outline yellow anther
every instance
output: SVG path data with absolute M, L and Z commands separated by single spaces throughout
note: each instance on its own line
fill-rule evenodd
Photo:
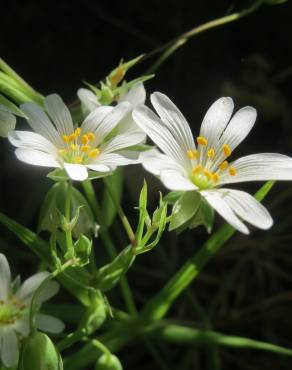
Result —
M 192 169 L 192 173 L 195 174 L 196 174 L 202 171 L 203 169 L 203 167 L 201 165 L 197 165 Z
M 77 138 L 76 137 L 75 133 L 73 133 L 69 135 L 69 141 L 73 141 Z
M 67 150 L 65 149 L 61 149 L 58 151 L 61 156 L 64 156 L 67 152 Z
M 76 151 L 78 148 L 79 147 L 75 144 L 71 144 L 70 146 L 71 150 Z
M 67 143 L 70 141 L 69 136 L 67 135 L 63 135 L 63 141 Z
M 74 134 L 76 137 L 80 136 L 81 132 L 81 127 L 80 129 L 79 127 L 75 129 Z
M 95 139 L 95 135 L 91 132 L 90 132 L 87 134 L 89 141 L 93 141 Z
M 232 176 L 235 176 L 237 172 L 235 168 L 234 167 L 230 167 L 228 171 L 230 172 L 228 173 Z
M 197 139 L 197 143 L 201 145 L 206 146 L 208 145 L 208 141 L 205 137 L 201 136 L 198 136 Z
M 193 159 L 197 158 L 197 151 L 195 150 L 188 150 L 187 153 L 188 158 L 192 160 Z
M 88 154 L 88 155 L 90 158 L 94 158 L 98 156 L 100 153 L 99 149 L 95 148 L 96 149 L 92 149 Z
M 224 160 L 226 161 L 224 161 L 219 165 L 219 169 L 222 171 L 226 170 L 226 169 L 228 166 L 228 161 Z
M 223 151 L 226 157 L 229 157 L 231 155 L 232 151 L 229 145 L 228 144 L 224 144 L 223 147 Z
M 209 171 L 205 169 L 204 170 L 203 172 L 204 174 L 208 179 L 212 180 L 212 178 L 213 174 Z
M 81 147 L 81 151 L 83 152 L 87 152 L 92 148 L 88 145 L 84 145 L 82 146 Z
M 217 173 L 213 173 L 212 176 L 212 178 L 213 182 L 217 183 L 218 182 L 220 178 L 218 174 Z
M 213 159 L 215 155 L 215 151 L 214 148 L 210 148 L 207 153 L 207 156 L 211 159 Z
M 77 156 L 75 157 L 74 158 L 74 162 L 77 164 L 81 164 L 83 159 L 81 158 L 83 157 Z
M 82 144 L 84 144 L 84 145 L 88 143 L 89 139 L 88 135 L 87 134 L 83 134 L 85 135 L 82 135 L 81 140 Z

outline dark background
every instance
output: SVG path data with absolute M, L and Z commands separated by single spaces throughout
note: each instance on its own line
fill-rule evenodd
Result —
M 83 80 L 94 83 L 101 79 L 118 64 L 121 58 L 128 60 L 142 53 L 147 53 L 182 33 L 202 23 L 231 13 L 249 5 L 250 1 L 198 1 L 192 0 L 170 1 L 103 1 L 83 0 L 75 3 L 67 1 L 33 2 L 7 1 L 0 14 L 1 55 L 21 76 L 44 95 L 57 91 L 68 104 L 76 99 L 76 92 Z M 289 2 L 278 6 L 263 6 L 254 14 L 235 22 L 206 32 L 191 39 L 171 56 L 156 72 L 156 77 L 145 85 L 149 93 L 157 90 L 166 93 L 184 113 L 192 127 L 194 134 L 198 132 L 203 115 L 211 103 L 223 94 L 233 96 L 237 109 L 244 105 L 251 105 L 258 109 L 257 123 L 251 134 L 236 152 L 236 155 L 266 151 L 292 155 L 292 126 L 291 111 L 292 91 L 291 6 Z M 229 334 L 246 336 L 290 347 L 292 340 L 291 300 L 292 296 L 291 256 L 292 222 L 290 201 L 291 195 L 291 184 L 277 184 L 265 202 L 275 220 L 275 226 L 268 232 L 254 231 L 251 237 L 237 235 L 209 266 L 190 290 L 192 296 L 197 298 L 209 315 L 212 328 Z M 1 140 L 0 210 L 34 229 L 42 198 L 52 183 L 45 177 L 46 171 L 16 162 L 13 150 L 5 140 Z M 157 251 L 142 257 L 128 274 L 139 306 L 143 304 L 182 264 L 206 238 L 204 229 L 186 233 L 178 238 L 170 233 Z M 272 354 L 243 350 L 220 350 L 218 357 L 222 367 L 212 367 L 208 362 L 208 350 L 196 350 L 192 347 L 157 345 L 168 368 L 175 369 L 178 363 L 184 369 L 290 369 L 292 360 Z M 12 259 L 17 251 L 14 268 L 27 277 L 36 267 L 31 261 L 31 254 L 1 227 L 3 238 L 1 249 Z M 159 368 L 141 344 L 137 344 L 121 354 L 125 369 L 154 369 Z M 137 167 L 129 170 L 131 181 L 127 180 L 124 202 L 124 206 L 135 222 L 134 206 L 145 174 Z M 202 326 L 201 320 L 186 297 L 182 297 L 176 304 L 171 313 L 174 317 L 195 322 Z M 158 56 L 143 62 L 129 73 L 129 77 L 134 78 L 146 71 Z M 147 176 L 153 203 L 157 200 L 158 182 Z M 124 237 L 117 222 L 114 226 L 114 235 L 120 248 Z M 110 299 L 123 307 L 117 291 Z M 243 185 L 245 190 L 254 191 L 259 185 Z M 219 301 L 212 304 L 215 295 Z

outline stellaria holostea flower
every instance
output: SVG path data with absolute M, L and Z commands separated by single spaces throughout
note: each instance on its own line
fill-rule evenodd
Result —
M 29 124 L 35 132 L 21 131 L 14 131 L 9 136 L 10 142 L 17 147 L 15 152 L 18 159 L 29 164 L 48 167 L 64 168 L 71 179 L 82 181 L 88 177 L 88 169 L 102 173 L 112 171 L 118 166 L 136 163 L 137 159 L 133 158 L 130 151 L 122 151 L 141 142 L 143 135 L 139 132 L 130 132 L 107 138 L 112 131 L 121 121 L 128 112 L 129 103 L 123 102 L 114 107 L 102 106 L 96 109 L 87 116 L 80 127 L 74 127 L 70 112 L 60 97 L 55 94 L 45 97 L 45 106 L 48 116 L 36 103 L 25 103 L 20 107 L 26 116 Z
M 137 107 L 133 113 L 133 117 L 138 125 L 142 128 L 163 153 L 155 149 L 141 154 L 141 160 L 145 169 L 158 176 L 167 189 L 171 190 L 190 191 L 198 191 L 217 212 L 230 224 L 243 233 L 249 233 L 248 229 L 242 220 L 263 229 L 271 227 L 273 221 L 265 207 L 249 194 L 243 191 L 220 187 L 226 184 L 250 181 L 281 180 L 292 180 L 292 159 L 285 155 L 270 153 L 248 155 L 234 161 L 229 162 L 229 158 L 234 150 L 246 137 L 254 125 L 256 118 L 256 110 L 248 106 L 241 109 L 232 116 L 234 105 L 232 99 L 227 97 L 220 98 L 210 107 L 203 120 L 199 135 L 196 139 L 196 144 L 186 119 L 170 99 L 163 94 L 157 92 L 151 95 L 151 101 L 159 116 L 145 106 Z
M 0 363 L 7 367 L 11 367 L 17 364 L 19 353 L 19 341 L 22 337 L 26 337 L 29 333 L 29 310 L 32 298 L 36 290 L 49 274 L 48 272 L 40 272 L 25 280 L 19 288 L 15 288 L 11 278 L 11 271 L 5 255 L 0 254 L 0 345 Z M 59 333 L 64 329 L 64 325 L 58 318 L 39 313 L 36 316 L 36 325 L 38 329 L 46 331 L 50 333 Z M 39 294 L 38 301 L 38 306 L 52 297 L 58 292 L 59 287 L 58 282 L 50 281 Z

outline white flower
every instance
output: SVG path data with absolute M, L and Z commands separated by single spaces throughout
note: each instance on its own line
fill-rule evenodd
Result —
M 19 340 L 23 337 L 28 336 L 29 332 L 29 312 L 31 301 L 35 291 L 49 274 L 48 272 L 40 272 L 30 277 L 15 291 L 11 277 L 11 272 L 6 257 L 0 253 L 0 363 L 7 367 L 11 367 L 16 365 L 18 361 L 19 351 Z M 56 318 L 48 315 L 38 313 L 36 316 L 36 325 L 38 329 L 52 333 L 60 333 L 64 328 L 63 322 Z M 57 282 L 51 281 L 46 284 L 38 298 L 38 306 L 52 297 L 58 292 L 59 286 Z
M 48 116 L 36 103 L 25 103 L 21 107 L 27 118 L 29 124 L 35 132 L 21 131 L 14 131 L 9 136 L 10 142 L 17 147 L 15 152 L 18 159 L 29 164 L 48 167 L 64 168 L 71 179 L 82 181 L 88 177 L 88 169 L 102 173 L 112 171 L 118 166 L 138 162 L 130 156 L 131 151 L 123 152 L 122 150 L 140 143 L 143 136 L 140 132 L 133 132 L 117 135 L 108 140 L 107 137 L 128 112 L 129 103 L 124 102 L 114 107 L 103 106 L 96 109 L 88 115 L 80 127 L 74 127 L 70 112 L 60 97 L 56 93 L 45 98 L 45 106 Z
M 132 117 L 132 113 L 133 109 L 140 105 L 144 104 L 146 99 L 146 92 L 143 83 L 137 83 L 124 95 L 119 98 L 118 103 L 124 102 L 128 102 L 130 105 L 127 113 L 123 119 L 117 127 L 117 133 L 124 133 L 136 131 L 141 132 L 144 134 L 142 142 L 146 140 L 146 135 L 135 123 Z M 95 109 L 101 105 L 96 95 L 90 89 L 81 88 L 76 92 L 81 102 L 82 108 L 84 113 L 87 114 Z
M 256 110 L 248 106 L 241 109 L 231 118 L 234 106 L 232 99 L 224 97 L 218 100 L 210 107 L 203 120 L 199 136 L 194 140 L 189 126 L 185 118 L 175 105 L 163 94 L 157 92 L 151 95 L 152 104 L 161 118 L 144 105 L 134 110 L 133 115 L 136 122 L 161 150 L 164 154 L 155 149 L 141 154 L 141 160 L 146 170 L 160 177 L 163 184 L 170 190 L 193 191 L 198 191 L 217 212 L 230 224 L 241 232 L 248 234 L 249 232 L 242 220 L 263 229 L 270 228 L 273 222 L 267 210 L 253 197 L 246 192 L 220 187 L 225 184 L 249 181 L 276 180 L 292 180 L 292 159 L 284 155 L 268 153 L 249 155 L 230 162 L 226 159 L 231 156 L 232 152 L 246 137 L 254 125 L 256 118 Z
M 9 133 L 15 129 L 16 123 L 16 118 L 11 112 L 9 109 L 1 105 L 0 106 L 0 137 L 7 137 Z

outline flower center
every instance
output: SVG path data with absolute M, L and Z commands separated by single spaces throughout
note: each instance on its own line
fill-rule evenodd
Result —
M 0 328 L 2 324 L 3 325 L 6 325 L 13 324 L 22 317 L 23 313 L 23 311 L 28 307 L 15 297 L 11 295 L 6 301 L 0 300 Z
M 192 170 L 190 176 L 191 181 L 200 189 L 207 189 L 215 187 L 218 183 L 223 172 L 228 171 L 229 176 L 235 176 L 237 172 L 235 168 L 229 165 L 228 161 L 226 159 L 232 154 L 232 150 L 228 144 L 223 144 L 221 149 L 216 153 L 216 149 L 212 147 L 208 147 L 208 140 L 202 136 L 198 136 L 196 140 L 197 140 L 198 146 L 201 146 L 198 151 L 194 150 L 187 150 L 186 155 L 191 160 L 192 166 Z M 224 159 L 222 162 L 222 155 Z
M 63 139 L 65 146 L 65 148 L 60 149 L 59 152 L 60 155 L 63 160 L 68 163 L 82 164 L 86 164 L 92 159 L 96 158 L 100 153 L 99 149 L 93 145 L 94 143 L 95 137 L 94 133 L 90 132 L 83 134 L 81 132 L 81 128 L 76 128 L 74 132 L 69 135 L 63 135 Z

